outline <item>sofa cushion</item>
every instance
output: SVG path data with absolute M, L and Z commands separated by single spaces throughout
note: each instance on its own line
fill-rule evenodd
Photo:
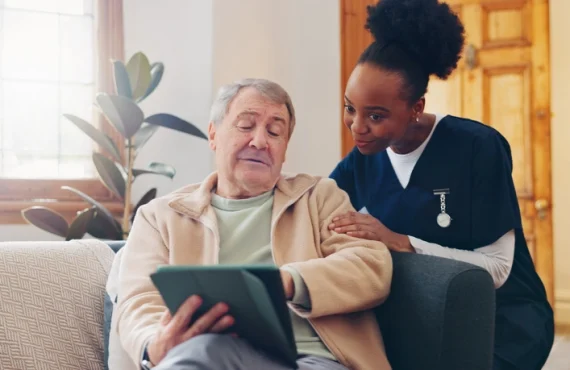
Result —
M 103 321 L 103 309 L 106 279 L 110 269 L 114 255 L 113 251 L 102 242 L 94 239 L 87 239 L 68 242 L 0 242 L 0 362 L 2 369 L 8 370 L 25 369 L 87 369 L 102 370 L 104 366 Z

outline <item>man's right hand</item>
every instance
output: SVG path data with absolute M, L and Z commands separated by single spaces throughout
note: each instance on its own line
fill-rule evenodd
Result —
M 213 307 L 206 313 L 199 318 L 189 327 L 189 324 L 202 302 L 201 298 L 197 296 L 190 296 L 180 307 L 173 317 L 167 310 L 161 320 L 160 326 L 157 333 L 149 343 L 147 347 L 147 352 L 150 360 L 153 366 L 157 365 L 166 355 L 172 348 L 196 336 L 207 333 L 220 333 L 232 326 L 234 322 L 234 318 L 226 314 L 228 311 L 228 306 L 223 303 L 219 303 Z

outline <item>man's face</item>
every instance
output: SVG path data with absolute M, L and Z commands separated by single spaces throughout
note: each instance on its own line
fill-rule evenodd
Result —
M 255 196 L 272 189 L 279 178 L 284 160 L 288 142 L 290 117 L 285 104 L 277 104 L 260 94 L 255 88 L 249 87 L 241 90 L 231 103 L 229 109 L 222 122 L 217 126 L 210 122 L 209 133 L 210 147 L 215 151 L 216 161 L 219 176 L 217 193 L 223 196 L 233 198 L 242 198 Z

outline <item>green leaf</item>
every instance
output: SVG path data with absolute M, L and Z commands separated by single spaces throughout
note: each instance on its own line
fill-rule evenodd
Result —
M 131 57 L 127 64 L 126 68 L 132 90 L 132 97 L 135 99 L 142 97 L 148 89 L 151 82 L 151 69 L 149 61 L 145 54 L 138 52 Z
M 97 212 L 95 218 L 88 223 L 87 229 L 87 233 L 92 236 L 96 238 L 108 240 L 123 240 L 122 230 L 117 230 L 114 224 L 110 222 L 108 218 L 101 212 Z
M 92 207 L 79 212 L 70 225 L 66 239 L 67 241 L 75 239 L 82 239 L 86 232 L 89 222 L 94 219 L 97 211 L 97 207 Z
M 96 99 L 98 104 L 105 116 L 113 125 L 126 139 L 130 138 L 138 131 L 144 120 L 144 114 L 138 105 L 128 98 L 118 95 L 111 95 L 104 93 L 98 93 Z
M 133 144 L 136 150 L 139 151 L 159 128 L 159 126 L 144 123 L 133 137 Z
M 144 174 L 153 174 L 162 175 L 170 178 L 171 180 L 175 176 L 176 172 L 175 168 L 169 165 L 162 163 L 152 162 L 147 169 L 133 169 L 133 176 L 137 177 L 136 176 Z
M 113 61 L 114 80 L 117 94 L 123 96 L 127 98 L 132 99 L 133 96 L 129 76 L 126 67 L 123 62 L 119 61 Z
M 134 222 L 134 219 L 138 210 L 142 205 L 146 204 L 155 198 L 156 198 L 157 193 L 157 189 L 156 188 L 152 188 L 144 194 L 136 205 L 131 216 L 131 223 Z
M 124 179 L 126 181 L 128 177 L 127 169 L 119 163 L 115 162 L 114 163 L 115 165 L 121 174 L 121 175 Z
M 163 63 L 159 62 L 152 64 L 150 74 L 151 72 L 151 79 L 150 84 L 147 90 L 143 96 L 136 101 L 140 102 L 148 97 L 156 88 L 160 82 L 162 78 L 164 71 L 164 67 Z
M 151 124 L 168 128 L 174 130 L 178 131 L 198 137 L 207 140 L 207 136 L 199 129 L 191 123 L 173 115 L 164 113 L 160 113 L 147 117 L 144 121 Z
M 95 152 L 92 156 L 92 158 L 100 178 L 106 187 L 122 199 L 124 199 L 125 191 L 126 187 L 125 180 L 121 172 L 118 168 L 116 163 L 103 155 Z
M 96 207 L 98 211 L 98 215 L 106 218 L 109 224 L 113 226 L 114 230 L 120 232 L 122 236 L 122 228 L 120 223 L 116 220 L 108 209 L 100 203 L 95 200 L 86 194 L 76 189 L 69 186 L 62 186 L 61 189 L 66 190 L 72 192 L 77 195 L 90 204 Z
M 21 211 L 23 218 L 29 223 L 43 230 L 61 237 L 66 237 L 68 230 L 68 224 L 62 215 L 48 208 L 40 206 L 33 206 Z
M 100 146 L 104 149 L 110 154 L 118 161 L 120 161 L 120 154 L 118 149 L 114 142 L 106 135 L 100 131 L 95 127 L 83 119 L 73 115 L 69 114 L 63 114 L 63 116 L 69 120 L 77 127 L 86 134 Z

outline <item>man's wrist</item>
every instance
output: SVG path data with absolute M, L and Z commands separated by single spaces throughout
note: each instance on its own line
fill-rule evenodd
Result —
M 289 300 L 293 299 L 293 298 L 295 294 L 295 287 L 293 279 L 291 274 L 289 273 L 288 272 L 287 285 L 287 299 Z
M 287 300 L 291 300 L 294 296 L 295 292 L 295 288 L 293 278 L 291 273 L 285 269 L 281 269 L 281 271 L 280 271 L 286 297 Z

